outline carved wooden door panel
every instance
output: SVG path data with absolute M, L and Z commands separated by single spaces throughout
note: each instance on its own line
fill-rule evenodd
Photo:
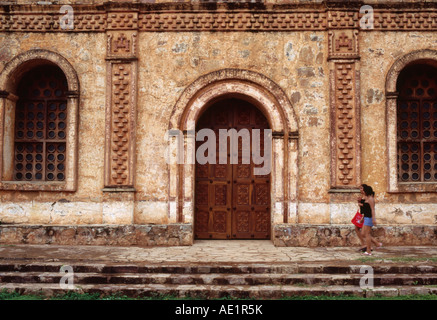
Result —
M 250 164 L 244 164 L 242 158 L 243 146 L 239 142 L 238 153 L 238 164 L 232 165 L 233 173 L 233 200 L 232 223 L 232 238 L 247 239 L 270 239 L 270 174 L 264 175 L 254 175 L 254 166 L 259 167 L 263 165 L 255 165 L 251 156 Z M 259 144 L 261 155 L 263 155 L 264 147 L 264 130 L 269 128 L 267 120 L 261 112 L 250 104 L 240 102 L 239 105 L 234 107 L 233 111 L 234 120 L 233 127 L 238 131 L 245 128 L 249 130 L 251 138 L 250 151 L 252 155 L 252 138 L 254 137 L 253 130 L 258 128 L 260 136 Z
M 254 170 L 255 165 L 252 160 L 252 129 L 260 129 L 260 139 L 261 157 L 263 153 L 263 129 L 268 129 L 268 122 L 262 113 L 252 105 L 245 101 L 234 99 L 228 99 L 215 104 L 202 115 L 197 125 L 197 133 L 200 129 L 207 128 L 214 130 L 216 138 L 216 164 L 200 164 L 196 158 L 195 215 L 195 238 L 200 239 L 270 239 L 270 174 L 262 175 L 254 175 Z M 240 138 L 238 145 L 238 153 L 233 155 L 229 139 L 227 144 L 226 164 L 219 164 L 219 129 L 236 129 L 238 133 L 242 129 L 247 129 L 250 135 L 250 144 L 243 146 Z M 243 163 L 243 151 L 249 151 L 250 163 Z M 238 164 L 231 164 L 232 156 L 238 156 Z M 196 142 L 196 151 L 207 141 Z M 243 150 L 244 146 L 250 150 Z M 206 151 L 205 156 L 209 155 Z

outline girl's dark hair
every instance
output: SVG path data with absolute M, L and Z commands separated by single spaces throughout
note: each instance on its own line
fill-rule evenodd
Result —
M 363 189 L 364 193 L 368 196 L 370 195 L 374 196 L 375 194 L 371 186 L 365 185 L 367 184 L 362 184 Z

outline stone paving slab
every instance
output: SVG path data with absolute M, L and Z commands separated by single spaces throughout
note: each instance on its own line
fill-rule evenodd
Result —
M 356 261 L 364 256 L 359 252 L 357 247 L 318 247 L 314 248 L 302 247 L 275 247 L 271 241 L 261 240 L 257 241 L 249 240 L 198 240 L 191 246 L 151 247 L 80 246 L 42 245 L 0 245 L 0 260 L 7 260 L 69 261 L 74 260 L 86 262 L 133 262 L 165 263 L 172 262 L 205 263 L 275 263 L 333 261 Z M 413 247 L 395 246 L 381 248 L 374 251 L 373 258 L 379 259 L 412 258 L 424 259 L 429 258 L 437 259 L 437 246 L 417 246 Z

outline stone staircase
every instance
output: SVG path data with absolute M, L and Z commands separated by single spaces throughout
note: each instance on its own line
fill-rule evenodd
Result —
M 246 263 L 200 264 L 174 263 L 156 264 L 150 263 L 122 264 L 71 262 L 45 262 L 0 260 L 0 289 L 23 294 L 41 294 L 49 296 L 71 292 L 107 295 L 119 294 L 131 297 L 158 297 L 163 294 L 175 297 L 183 297 L 188 296 L 206 299 L 226 297 L 265 299 L 278 299 L 287 296 L 324 295 L 352 295 L 362 297 L 371 297 L 375 295 L 392 296 L 415 294 L 437 294 L 437 266 L 433 263 L 413 263 L 409 264 L 379 263 L 372 264 L 373 278 L 373 288 L 369 287 L 372 283 L 362 278 L 370 276 L 369 270 L 356 262 L 293 263 L 264 264 L 260 263 Z M 60 272 L 62 266 L 64 272 Z M 69 283 L 72 287 L 68 288 Z

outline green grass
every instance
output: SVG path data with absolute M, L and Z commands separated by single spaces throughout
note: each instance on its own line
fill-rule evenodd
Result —
M 363 263 L 368 262 L 388 261 L 395 262 L 429 262 L 436 263 L 437 261 L 437 257 L 395 257 L 391 258 L 371 257 L 363 257 L 361 258 L 355 259 Z
M 437 295 L 428 294 L 430 295 L 406 295 L 402 296 L 388 297 L 377 295 L 373 297 L 362 297 L 350 295 L 326 296 L 327 295 L 315 296 L 302 296 L 284 297 L 280 300 L 437 300 Z
M 8 292 L 5 290 L 0 291 L 0 300 L 209 300 L 204 297 L 184 297 L 180 298 L 172 295 L 157 295 L 149 297 L 140 297 L 134 298 L 123 295 L 117 294 L 106 296 L 102 296 L 97 293 L 92 294 L 86 293 L 68 292 L 70 293 L 59 295 L 55 295 L 51 297 L 47 297 L 42 294 L 29 295 L 25 295 L 15 292 Z M 437 295 L 433 294 L 429 294 L 427 295 L 410 295 L 391 297 L 386 297 L 378 295 L 368 298 L 348 295 L 326 296 L 328 295 L 314 296 L 285 296 L 277 300 L 437 300 Z M 256 300 L 250 298 L 244 299 L 236 298 L 231 296 L 228 296 L 217 299 L 209 299 L 212 300 Z
M 70 292 L 66 294 L 60 295 L 56 295 L 49 297 L 45 296 L 43 293 L 39 294 L 25 295 L 15 292 L 2 291 L 0 294 L 0 300 L 133 300 L 126 296 L 120 295 L 102 296 L 96 292 L 95 294 L 83 293 Z
M 37 295 L 22 295 L 16 292 L 8 292 L 5 290 L 4 290 L 0 292 L 0 300 L 42 300 L 45 299 L 41 296 Z

